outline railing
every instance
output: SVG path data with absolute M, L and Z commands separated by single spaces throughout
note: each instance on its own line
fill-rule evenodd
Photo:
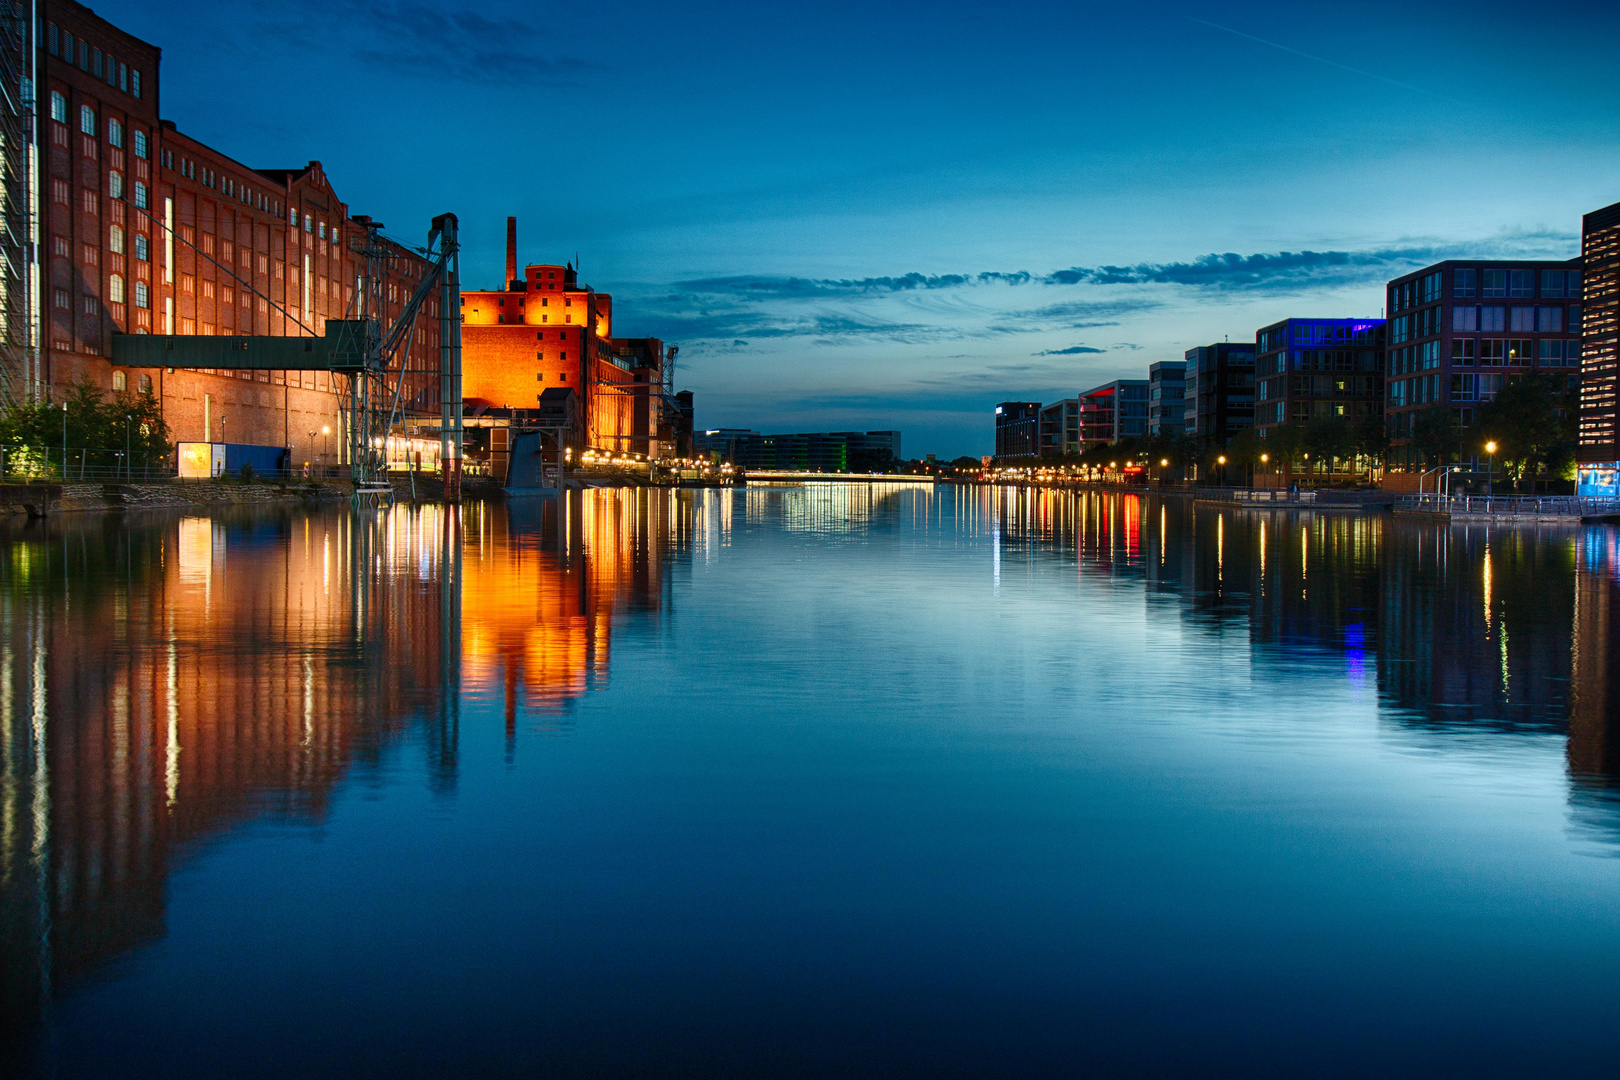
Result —
M 1244 505 L 1259 504 L 1289 504 L 1298 505 L 1315 503 L 1318 494 L 1315 490 L 1261 489 L 1200 488 L 1194 491 L 1196 499 L 1207 501 L 1231 502 Z
M 1522 518 L 1578 518 L 1586 511 L 1581 500 L 1573 496 L 1454 496 L 1425 493 L 1399 496 L 1394 509 L 1405 512 L 1443 514 L 1458 517 Z

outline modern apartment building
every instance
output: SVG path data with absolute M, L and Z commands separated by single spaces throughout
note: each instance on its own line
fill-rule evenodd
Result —
M 1587 214 L 1583 219 L 1582 261 L 1584 278 L 1580 365 L 1579 490 L 1582 494 L 1620 497 L 1620 202 Z
M 1153 436 L 1163 434 L 1175 437 L 1183 434 L 1184 424 L 1186 363 L 1182 361 L 1160 361 L 1149 365 L 1149 386 L 1147 432 Z
M 1184 428 L 1187 435 L 1195 439 L 1201 448 L 1223 446 L 1234 433 L 1253 426 L 1255 395 L 1255 346 L 1252 342 L 1234 343 L 1227 342 L 1189 349 L 1185 354 Z
M 1080 436 L 1084 449 L 1114 443 L 1126 437 L 1138 437 L 1147 434 L 1149 382 L 1145 379 L 1121 379 L 1104 384 L 1080 394 Z
M 1385 319 L 1326 319 L 1290 318 L 1260 329 L 1256 338 L 1256 398 L 1254 422 L 1263 439 L 1281 425 L 1306 423 L 1314 419 L 1338 417 L 1351 421 L 1381 413 L 1382 399 Z
M 1039 431 L 1039 452 L 1042 457 L 1056 457 L 1066 453 L 1079 453 L 1083 448 L 1080 438 L 1080 404 L 1078 398 L 1068 398 L 1043 406 L 1040 412 Z
M 995 407 L 995 457 L 999 459 L 1035 456 L 1039 451 L 1039 416 L 1041 409 L 1040 403 L 1030 402 L 1002 402 Z
M 897 460 L 901 457 L 901 432 L 894 430 L 855 432 L 763 434 L 750 429 L 714 429 L 694 434 L 695 451 L 702 457 L 729 462 L 743 469 L 769 469 L 828 472 L 838 472 L 864 468 L 865 463 L 886 457 Z
M 1529 371 L 1550 371 L 1576 380 L 1579 366 L 1582 286 L 1581 259 L 1563 261 L 1444 261 L 1392 280 L 1387 286 L 1386 415 L 1392 444 L 1386 461 L 1392 470 L 1409 471 L 1423 468 L 1425 463 L 1411 436 L 1418 414 L 1436 407 L 1449 407 L 1463 429 L 1472 425 L 1475 407 L 1494 398 L 1506 381 Z

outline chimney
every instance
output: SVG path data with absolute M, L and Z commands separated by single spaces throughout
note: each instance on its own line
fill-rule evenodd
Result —
M 508 216 L 507 221 L 506 264 L 506 280 L 508 289 L 518 287 L 517 250 L 517 220 L 515 216 Z

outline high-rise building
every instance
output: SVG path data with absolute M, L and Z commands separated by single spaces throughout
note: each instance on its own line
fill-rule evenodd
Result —
M 1581 494 L 1620 497 L 1620 202 L 1586 214 L 1583 219 L 1582 265 L 1584 281 L 1580 363 L 1579 488 Z
M 999 459 L 1035 456 L 1039 450 L 1039 416 L 1041 405 L 1035 402 L 1004 402 L 997 405 L 995 411 L 995 457 Z
M 1263 439 L 1280 426 L 1333 417 L 1353 421 L 1382 412 L 1384 319 L 1318 319 L 1290 318 L 1270 325 L 1256 332 L 1256 398 L 1254 423 Z
M 1040 411 L 1039 452 L 1042 457 L 1058 457 L 1066 453 L 1078 453 L 1083 448 L 1080 439 L 1079 398 L 1068 398 L 1043 406 Z
M 1251 342 L 1234 343 L 1224 342 L 1186 350 L 1184 424 L 1186 433 L 1203 448 L 1224 446 L 1229 438 L 1239 431 L 1253 426 L 1255 393 L 1255 345 Z
M 1152 436 L 1163 434 L 1175 437 L 1182 435 L 1184 430 L 1185 384 L 1187 365 L 1184 361 L 1161 361 L 1150 364 L 1147 431 Z
M 1475 407 L 1493 399 L 1505 382 L 1525 372 L 1550 371 L 1574 381 L 1579 360 L 1581 277 L 1580 260 L 1520 262 L 1446 260 L 1387 283 L 1386 418 L 1391 439 L 1386 465 L 1396 471 L 1420 470 L 1430 463 L 1412 437 L 1418 415 L 1429 409 L 1447 406 L 1463 431 L 1472 425 Z M 1457 450 L 1467 460 L 1479 455 L 1466 452 L 1464 435 Z
M 1144 379 L 1120 379 L 1098 386 L 1079 395 L 1081 438 L 1085 449 L 1117 442 L 1124 438 L 1142 436 L 1147 434 L 1149 381 Z

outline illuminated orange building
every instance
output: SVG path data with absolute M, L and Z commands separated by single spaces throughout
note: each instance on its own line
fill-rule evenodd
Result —
M 539 395 L 549 388 L 572 389 L 580 404 L 583 427 L 577 440 L 582 448 L 655 457 L 672 452 L 673 414 L 666 419 L 661 393 L 665 346 L 658 338 L 622 339 L 613 337 L 613 298 L 580 282 L 572 264 L 534 264 L 518 273 L 515 219 L 508 219 L 506 280 L 502 289 L 462 293 L 463 398 L 470 413 L 489 408 L 517 410 L 513 426 L 521 426 L 524 411 L 536 409 Z

